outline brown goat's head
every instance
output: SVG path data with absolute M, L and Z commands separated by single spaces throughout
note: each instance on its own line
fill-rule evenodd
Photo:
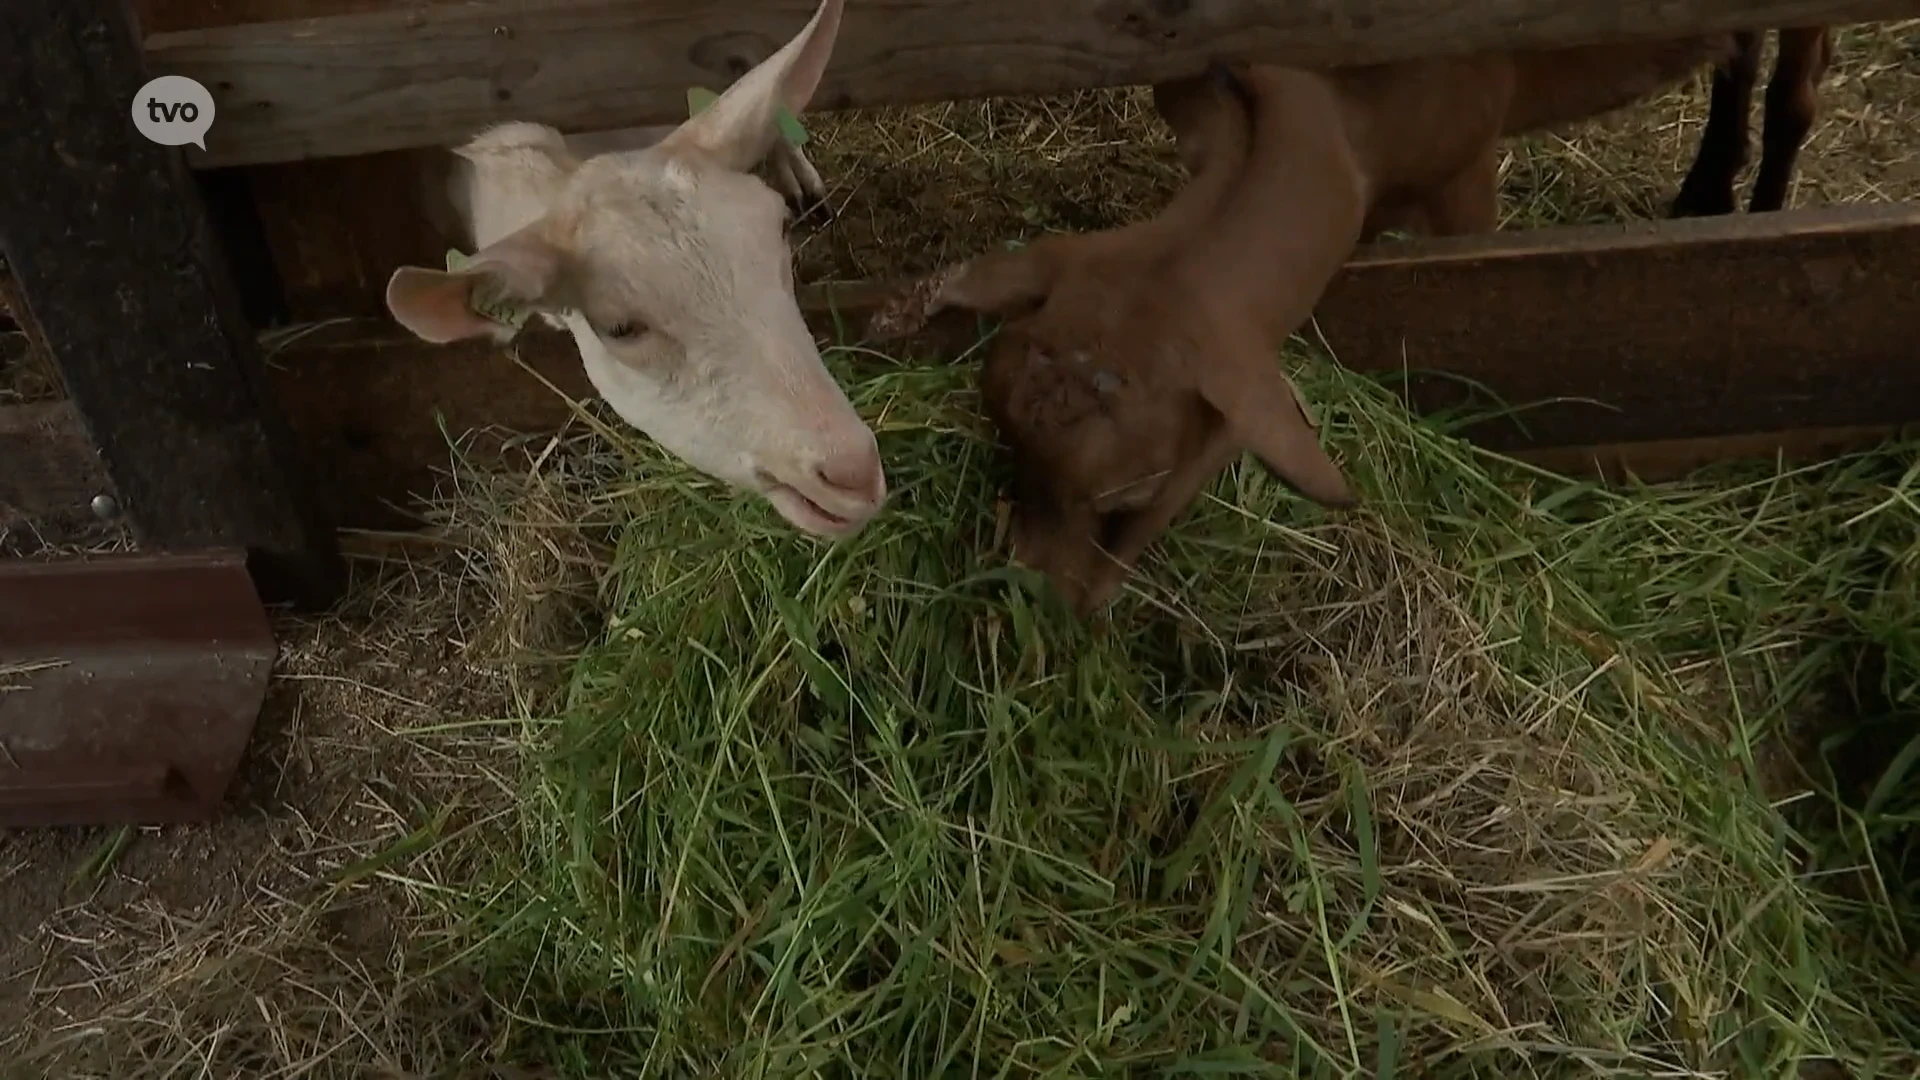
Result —
M 1320 448 L 1312 422 L 1256 321 L 1215 301 L 1203 276 L 1167 256 L 1187 241 L 1229 189 L 1247 153 L 1247 88 L 1216 69 L 1208 77 L 1155 87 L 1156 104 L 1174 129 L 1194 177 L 1158 217 L 1138 225 L 1102 233 L 1050 237 L 1021 250 L 984 255 L 937 275 L 878 313 L 870 327 L 879 336 L 897 336 L 947 307 L 1007 317 L 980 378 L 984 408 L 1012 459 L 1013 558 L 1042 571 L 1082 618 L 1103 606 L 1123 582 L 1135 560 L 1244 448 L 1290 486 L 1325 505 L 1348 506 L 1355 500 L 1341 472 Z
M 1125 345 L 1133 319 L 1124 315 L 1125 287 L 1097 306 L 1050 305 L 1036 317 L 1006 326 L 986 359 L 981 376 L 982 405 L 1009 454 L 1012 471 L 1012 557 L 1044 573 L 1078 611 L 1094 608 L 1124 573 L 1115 544 L 1126 524 L 1152 507 L 1156 495 L 1204 436 L 1204 418 L 1195 410 L 1165 408 L 1168 369 Z
M 1052 302 L 1034 317 L 1008 327 L 985 363 L 981 385 L 985 410 L 1008 448 L 1013 466 L 1013 558 L 1045 573 L 1079 615 L 1086 616 L 1110 600 L 1138 558 L 1244 448 L 1295 490 L 1325 505 L 1346 506 L 1355 501 L 1343 475 L 1320 447 L 1311 418 L 1275 357 L 1257 338 L 1214 316 L 1190 292 L 1147 277 L 1130 288 L 1109 288 L 1099 302 Z

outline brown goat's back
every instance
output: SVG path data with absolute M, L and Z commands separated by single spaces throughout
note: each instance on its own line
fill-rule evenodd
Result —
M 1579 122 L 1631 105 L 1733 54 L 1733 34 L 1716 34 L 1643 43 L 1614 44 L 1514 52 L 1515 93 L 1502 134 L 1512 135 Z

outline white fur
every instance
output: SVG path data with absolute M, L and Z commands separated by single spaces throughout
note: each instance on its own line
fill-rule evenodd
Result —
M 632 129 L 569 138 L 544 125 L 514 121 L 491 128 L 458 149 L 449 195 L 477 250 L 470 266 L 455 275 L 412 267 L 397 271 L 387 294 L 394 316 L 429 340 L 451 340 L 489 331 L 451 314 L 448 302 L 483 277 L 573 337 L 594 388 L 620 416 L 692 466 L 724 482 L 762 493 L 797 527 L 824 535 L 847 536 L 880 510 L 887 491 L 874 437 L 825 369 L 795 300 L 783 198 L 748 170 L 772 153 L 775 176 L 791 194 L 818 192 L 820 176 L 799 152 L 776 136 L 774 106 L 800 111 L 824 69 L 843 0 L 826 0 L 802 34 L 739 80 L 698 116 L 670 130 Z M 645 328 L 629 338 L 611 333 L 622 324 Z

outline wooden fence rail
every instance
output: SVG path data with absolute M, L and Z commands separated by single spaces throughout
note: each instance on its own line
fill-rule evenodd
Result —
M 345 0 L 147 0 L 145 47 L 152 73 L 188 75 L 210 88 L 219 111 L 205 152 L 187 151 L 194 167 L 304 160 L 451 143 L 492 122 L 525 118 L 579 131 L 673 122 L 684 117 L 689 85 L 724 86 L 804 24 L 813 0 L 489 0 L 475 3 Z M 1470 4 L 1406 0 L 851 0 L 815 108 L 827 110 L 1140 84 L 1196 71 L 1213 58 L 1235 57 L 1316 66 L 1359 64 L 1508 47 L 1558 46 L 1755 27 L 1883 21 L 1920 15 L 1920 0 L 1478 0 Z
M 1470 439 L 1561 470 L 1615 474 L 1624 466 L 1646 479 L 1668 478 L 1711 460 L 1757 455 L 1821 456 L 1870 443 L 1920 418 L 1920 364 L 1911 363 L 1913 312 L 1920 309 L 1920 206 L 1827 208 L 1685 221 L 1535 230 L 1364 247 L 1335 279 L 1316 313 L 1317 329 L 1344 366 L 1385 376 L 1424 411 L 1491 405 L 1463 391 L 1468 378 L 1520 410 L 1523 424 L 1491 419 L 1468 429 Z M 319 327 L 276 355 L 270 374 L 275 397 L 294 427 L 328 513 L 342 525 L 407 528 L 409 495 L 430 492 L 450 459 L 446 433 L 484 432 L 463 441 L 482 463 L 503 433 L 552 432 L 568 422 L 569 406 L 540 380 L 575 398 L 593 394 L 570 338 L 530 330 L 518 351 L 538 379 L 488 342 L 427 346 L 383 319 Z M 51 482 L 86 468 L 85 439 L 42 436 L 46 455 L 65 454 L 71 463 L 41 469 L 49 484 L 15 494 L 21 512 L 50 521 L 86 521 L 87 487 Z M 856 328 L 887 288 L 853 285 L 806 288 L 800 296 L 817 330 L 828 333 L 833 309 Z M 917 347 L 931 363 L 958 355 L 978 334 L 975 319 L 943 316 Z M 16 430 L 76 430 L 52 409 L 15 422 Z M 0 455 L 6 454 L 7 410 L 0 408 Z

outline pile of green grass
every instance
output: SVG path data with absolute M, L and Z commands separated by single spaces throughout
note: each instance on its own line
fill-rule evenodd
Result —
M 995 462 L 965 366 L 875 368 L 838 349 L 828 359 L 881 435 L 894 508 L 853 542 L 829 549 L 800 540 L 752 499 L 727 497 L 642 446 L 624 447 L 626 480 L 601 496 L 617 521 L 603 632 L 578 661 L 556 716 L 528 729 L 536 757 L 513 839 L 487 849 L 460 895 L 462 951 L 507 1020 L 495 1048 L 567 1075 L 808 1076 L 1792 1076 L 1796 1061 L 1831 1056 L 1866 1076 L 1912 1076 L 1920 1061 L 1914 867 L 1894 868 L 1919 806 L 1909 743 L 1861 809 L 1806 784 L 1770 787 L 1807 715 L 1855 652 L 1874 650 L 1909 711 L 1920 666 L 1920 459 L 1909 444 L 1799 472 L 1748 469 L 1658 490 L 1607 492 L 1495 460 L 1410 417 L 1379 385 L 1310 358 L 1300 375 L 1367 507 L 1332 519 L 1245 463 L 1220 480 L 1102 621 L 1082 627 L 996 548 Z

